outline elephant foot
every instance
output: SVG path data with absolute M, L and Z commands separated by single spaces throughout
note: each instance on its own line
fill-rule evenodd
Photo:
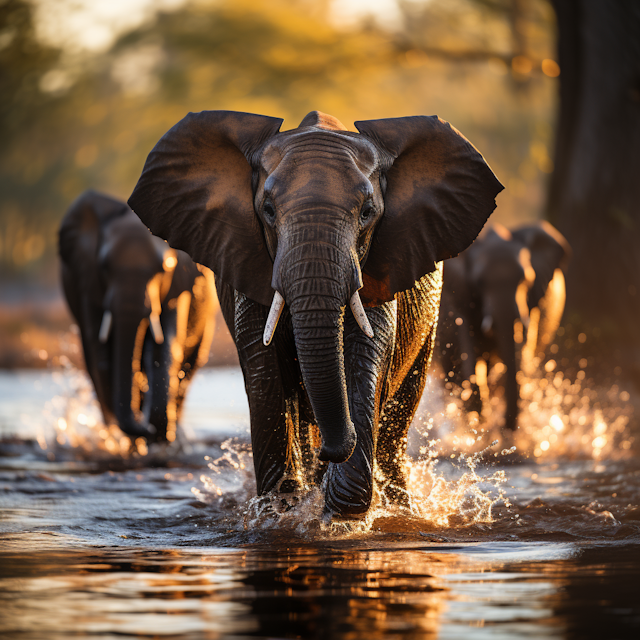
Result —
M 134 419 L 128 419 L 123 421 L 119 421 L 119 428 L 127 435 L 133 438 L 142 437 L 150 441 L 154 441 L 157 433 L 154 425 L 144 422 L 139 422 Z
M 471 394 L 464 404 L 466 412 L 471 412 L 475 411 L 480 415 L 482 412 L 482 401 L 479 388 L 477 385 L 471 385 Z
M 507 414 L 503 427 L 503 431 L 514 432 L 517 428 L 517 415 Z
M 188 441 L 181 436 L 181 431 L 177 426 L 172 435 L 172 439 L 168 437 L 168 432 L 166 428 L 158 427 L 156 423 L 151 420 L 148 424 L 154 431 L 151 437 L 147 436 L 148 441 L 152 443 L 163 444 L 170 444 L 177 441 L 180 449 L 184 449 L 187 445 Z
M 167 421 L 166 416 L 158 416 L 150 415 L 147 424 L 153 426 L 154 432 L 152 439 L 153 442 L 161 443 L 165 443 L 168 441 L 167 434 Z M 176 426 L 176 432 L 177 430 L 177 424 Z
M 351 461 L 339 464 L 330 464 L 325 476 L 326 480 L 325 501 L 326 509 L 338 516 L 344 518 L 357 518 L 365 514 L 371 506 L 373 483 L 370 465 L 365 464 L 366 470 L 358 469 Z

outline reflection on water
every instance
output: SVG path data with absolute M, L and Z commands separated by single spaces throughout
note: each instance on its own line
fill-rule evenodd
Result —
M 318 489 L 288 499 L 256 498 L 247 433 L 247 411 L 241 375 L 236 369 L 203 371 L 194 381 L 185 411 L 184 436 L 173 444 L 142 451 L 116 433 L 105 433 L 84 376 L 77 373 L 0 373 L 0 632 L 29 640 L 90 635 L 95 638 L 138 637 L 181 638 L 259 637 L 384 638 L 640 637 L 640 463 L 623 447 L 619 456 L 593 456 L 593 438 L 587 442 L 587 456 L 556 448 L 556 456 L 513 456 L 505 445 L 493 446 L 473 424 L 454 424 L 445 407 L 425 416 L 411 438 L 411 509 L 398 510 L 378 497 L 369 517 L 357 526 L 327 522 L 322 516 L 322 492 Z M 559 412 L 555 396 L 576 391 L 551 381 L 554 392 L 540 397 L 535 439 L 543 437 L 550 422 L 544 398 Z M 581 414 L 591 420 L 599 410 L 608 433 L 613 432 L 615 405 L 581 403 Z M 562 402 L 562 422 L 573 429 L 571 404 Z M 633 439 L 634 422 L 625 421 L 620 438 Z M 460 439 L 473 436 L 475 445 L 464 451 Z
M 155 550 L 102 549 L 21 554 L 2 553 L 0 575 L 2 626 L 7 633 L 22 638 L 64 638 L 84 634 L 97 638 L 213 638 L 238 636 L 328 638 L 534 638 L 567 637 L 636 638 L 640 628 L 640 600 L 636 597 L 640 574 L 640 547 L 627 545 L 598 547 L 569 544 L 530 544 L 500 543 L 460 546 L 399 546 L 387 541 L 386 545 L 371 544 L 273 545 L 243 549 Z

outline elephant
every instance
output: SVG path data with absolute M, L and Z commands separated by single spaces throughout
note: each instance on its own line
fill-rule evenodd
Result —
M 132 439 L 143 437 L 150 441 L 174 441 L 185 395 L 193 374 L 207 360 L 215 324 L 216 300 L 214 278 L 210 270 L 194 263 L 186 253 L 171 248 L 165 241 L 153 236 L 126 204 L 90 189 L 74 200 L 62 221 L 59 232 L 59 249 L 62 286 L 69 307 L 79 327 L 85 362 L 107 425 L 115 424 Z
M 477 360 L 481 358 L 486 362 L 500 360 L 505 367 L 503 381 L 506 406 L 503 428 L 512 431 L 517 428 L 519 391 L 517 375 L 526 358 L 529 363 L 535 353 L 544 354 L 544 349 L 552 342 L 562 316 L 565 298 L 564 275 L 571 252 L 566 239 L 547 221 L 525 226 L 510 231 L 498 225 L 474 242 L 469 249 L 445 263 L 441 311 L 437 332 L 435 352 L 448 383 L 463 387 L 462 396 L 468 411 L 482 412 L 482 401 L 479 386 L 475 377 Z
M 251 442 L 258 494 L 290 494 L 320 482 L 328 518 L 359 518 L 370 509 L 375 482 L 392 501 L 406 502 L 405 456 L 407 432 L 425 383 L 437 321 L 441 284 L 441 261 L 459 253 L 473 241 L 495 208 L 495 196 L 503 188 L 481 155 L 457 130 L 436 116 L 419 116 L 355 122 L 356 131 L 349 131 L 334 117 L 314 110 L 296 128 L 281 132 L 282 119 L 232 111 L 206 111 L 188 114 L 165 134 L 150 153 L 128 203 L 152 231 L 213 270 L 222 312 L 237 347 L 250 409 Z

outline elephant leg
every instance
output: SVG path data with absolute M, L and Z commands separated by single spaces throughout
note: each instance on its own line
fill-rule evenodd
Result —
M 408 431 L 414 416 L 424 388 L 436 338 L 442 282 L 442 270 L 437 270 L 422 278 L 414 288 L 397 296 L 398 312 L 398 326 L 387 395 L 382 407 L 376 456 L 379 471 L 386 481 L 385 493 L 390 499 L 408 505 L 406 487 L 405 466 Z
M 200 344 L 199 343 L 185 359 L 178 374 L 179 380 L 177 394 L 175 401 L 176 407 L 176 418 L 179 423 L 182 412 L 183 405 L 190 382 L 193 376 L 199 367 L 198 362 L 199 357 L 198 354 Z
M 458 387 L 471 390 L 468 394 L 463 393 L 463 398 L 468 395 L 465 402 L 466 410 L 481 413 L 482 405 L 479 387 L 475 381 L 476 349 L 472 335 L 473 331 L 468 319 L 461 314 L 456 314 L 456 317 L 446 318 L 439 323 L 435 344 L 437 358 L 442 366 L 448 390 L 453 383 Z
M 306 473 L 308 483 L 318 485 L 321 483 L 329 463 L 321 461 L 317 459 L 317 453 L 321 447 L 322 441 L 320 432 L 315 420 L 314 414 L 308 396 L 303 392 L 298 393 L 298 415 L 299 417 L 298 428 L 302 466 Z
M 511 431 L 515 431 L 518 425 L 519 407 L 519 385 L 516 378 L 517 370 L 513 364 L 514 369 L 507 368 L 504 385 L 505 389 L 506 409 L 505 413 L 504 428 Z
M 513 335 L 513 324 L 509 322 L 504 326 L 498 326 L 496 331 L 498 354 L 506 368 L 502 381 L 506 406 L 504 424 L 504 428 L 513 432 L 517 427 L 517 423 L 519 411 L 518 400 L 519 402 L 519 385 L 517 379 L 517 373 L 519 369 L 519 359 L 516 350 Z
M 326 473 L 326 488 L 325 499 L 327 508 L 337 515 L 358 517 L 369 509 L 373 494 L 373 478 L 380 399 L 384 389 L 393 351 L 396 331 L 395 307 L 392 303 L 367 310 L 367 315 L 374 332 L 374 338 L 368 338 L 357 325 L 351 313 L 346 314 L 344 334 L 345 373 L 348 392 L 350 415 L 356 430 L 357 442 L 354 452 L 346 462 L 338 464 L 330 463 Z
M 178 298 L 176 308 L 176 342 L 172 348 L 173 362 L 171 371 L 172 379 L 171 393 L 172 401 L 172 414 L 177 430 L 184 401 L 191 379 L 199 367 L 202 360 L 207 361 L 215 324 L 213 316 L 202 318 L 197 316 L 213 312 L 209 305 L 201 305 L 201 300 L 194 294 L 185 290 Z
M 427 339 L 398 389 L 385 403 L 381 415 L 376 453 L 378 468 L 385 479 L 385 494 L 391 501 L 404 506 L 409 506 L 405 469 L 406 461 L 407 435 L 423 392 L 426 381 L 435 331 L 432 331 L 431 336 Z
M 258 496 L 272 491 L 291 492 L 304 483 L 300 475 L 301 459 L 297 436 L 297 413 L 292 410 L 292 399 L 298 391 L 286 384 L 287 372 L 286 357 L 280 356 L 289 350 L 288 342 L 293 346 L 293 339 L 288 329 L 291 320 L 282 314 L 272 343 L 268 347 L 263 344 L 263 334 L 269 308 L 247 299 L 243 294 L 235 293 L 234 335 L 244 379 L 249 404 L 253 458 Z
M 182 384 L 187 374 L 192 375 L 191 366 L 185 368 L 185 357 L 188 353 L 186 348 L 189 317 L 192 295 L 190 291 L 183 291 L 178 297 L 174 308 L 169 307 L 163 310 L 161 317 L 164 339 L 162 344 L 154 346 L 153 373 L 153 385 L 150 381 L 151 403 L 150 421 L 156 426 L 161 439 L 172 442 L 177 438 L 178 420 L 187 383 Z
M 156 429 L 156 438 L 160 441 L 166 441 L 171 430 L 167 412 L 170 401 L 170 372 L 172 360 L 171 348 L 172 332 L 165 333 L 165 341 L 161 344 L 156 344 L 149 331 L 147 332 L 143 350 L 143 366 L 147 377 L 148 389 L 143 398 L 143 410 L 149 421 Z
M 460 386 L 465 387 L 464 381 L 468 381 L 470 394 L 464 401 L 466 410 L 471 411 L 482 412 L 482 401 L 479 386 L 475 380 L 476 356 L 476 347 L 470 333 L 472 329 L 469 325 L 469 321 L 465 318 L 457 333 L 459 342 L 460 360 L 460 375 L 461 379 Z
M 147 422 L 150 422 L 151 404 L 150 382 L 150 377 L 154 367 L 154 361 L 155 357 L 154 348 L 154 341 L 149 331 L 144 338 L 142 353 L 139 363 L 132 359 L 132 368 L 134 371 L 134 382 L 133 393 L 137 394 L 136 403 L 138 409 L 141 410 Z M 141 373 L 138 374 L 138 368 Z

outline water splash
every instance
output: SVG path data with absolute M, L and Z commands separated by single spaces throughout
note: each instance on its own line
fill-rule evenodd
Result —
M 408 479 L 407 491 L 408 505 L 400 506 L 390 501 L 385 490 L 388 484 L 376 469 L 374 473 L 376 480 L 371 508 L 364 517 L 352 520 L 335 519 L 325 511 L 324 486 L 310 486 L 292 493 L 274 493 L 256 497 L 250 444 L 235 438 L 223 442 L 221 456 L 207 463 L 213 474 L 200 475 L 201 487 L 193 487 L 192 492 L 201 502 L 220 507 L 227 501 L 236 502 L 243 516 L 237 527 L 250 531 L 270 529 L 293 532 L 306 537 L 351 537 L 370 533 L 378 522 L 385 520 L 404 520 L 404 526 L 425 530 L 441 528 L 460 527 L 493 521 L 492 508 L 499 503 L 510 506 L 502 488 L 507 479 L 505 471 L 479 469 L 479 463 L 497 443 L 470 456 L 464 454 L 457 457 L 454 464 L 449 463 L 446 471 L 440 470 L 437 451 L 431 449 L 425 450 L 416 458 L 408 457 L 406 470 Z
M 220 447 L 222 452 L 220 456 L 214 459 L 209 456 L 204 456 L 208 467 L 213 473 L 212 477 L 203 473 L 200 477 L 202 488 L 193 487 L 192 492 L 199 501 L 211 504 L 216 502 L 220 504 L 231 494 L 235 495 L 236 500 L 245 501 L 251 493 L 255 493 L 255 479 L 253 473 L 253 457 L 250 444 L 241 438 L 229 438 L 222 443 Z
M 132 439 L 126 435 L 115 425 L 105 425 L 100 407 L 95 397 L 91 380 L 85 372 L 74 367 L 66 357 L 62 356 L 60 360 L 60 370 L 54 371 L 52 375 L 53 382 L 59 387 L 60 392 L 45 403 L 43 411 L 44 423 L 38 428 L 36 438 L 41 450 L 46 451 L 50 461 L 60 457 L 70 457 L 91 460 L 110 458 L 116 458 L 123 460 L 148 456 L 149 449 L 144 438 Z
M 622 459 L 630 457 L 634 438 L 630 425 L 632 410 L 629 393 L 614 385 L 609 388 L 598 388 L 586 376 L 587 359 L 579 360 L 580 368 L 572 378 L 558 370 L 556 361 L 532 358 L 518 375 L 521 393 L 519 427 L 515 434 L 502 434 L 500 428 L 504 414 L 504 402 L 500 392 L 500 380 L 503 370 L 499 363 L 486 372 L 481 387 L 484 403 L 482 414 L 464 412 L 463 405 L 468 389 L 454 390 L 445 397 L 436 376 L 431 376 L 425 397 L 409 435 L 409 455 L 406 468 L 408 507 L 399 507 L 387 500 L 385 480 L 375 471 L 376 485 L 372 506 L 365 517 L 356 521 L 331 520 L 324 511 L 323 486 L 293 494 L 256 497 L 246 488 L 252 484 L 244 480 L 243 528 L 283 528 L 307 535 L 352 536 L 372 532 L 376 523 L 388 519 L 402 519 L 422 529 L 448 529 L 493 523 L 496 505 L 512 506 L 505 492 L 508 473 L 497 465 L 526 458 L 542 462 L 552 458 L 579 459 Z M 198 494 L 205 503 L 215 493 L 220 498 L 227 491 L 203 476 L 204 489 Z M 247 449 L 242 451 L 244 466 L 237 465 L 232 472 L 251 475 Z M 211 467 L 219 473 L 220 464 L 228 464 L 233 446 L 229 445 L 226 454 Z
M 209 472 L 200 476 L 201 484 L 192 492 L 200 502 L 219 507 L 230 528 L 239 531 L 277 529 L 307 537 L 353 537 L 374 532 L 381 522 L 392 521 L 399 527 L 423 530 L 461 529 L 474 525 L 489 525 L 504 511 L 495 509 L 497 505 L 511 507 L 504 490 L 508 478 L 505 470 L 480 464 L 488 461 L 500 463 L 524 453 L 541 462 L 555 457 L 600 459 L 629 458 L 634 440 L 629 425 L 631 415 L 630 394 L 616 386 L 605 389 L 596 389 L 586 377 L 586 362 L 572 379 L 558 370 L 556 361 L 549 360 L 520 375 L 521 397 L 520 427 L 512 441 L 500 437 L 499 426 L 503 413 L 503 401 L 496 393 L 494 401 L 486 402 L 482 416 L 461 411 L 463 390 L 444 397 L 438 379 L 430 377 L 425 401 L 411 429 L 407 467 L 408 506 L 400 507 L 387 500 L 385 481 L 376 470 L 376 488 L 371 509 L 363 519 L 351 521 L 332 521 L 324 511 L 324 487 L 310 487 L 294 493 L 256 497 L 251 448 L 245 439 L 226 440 L 218 458 L 208 460 Z M 38 445 L 56 460 L 64 453 L 76 459 L 127 459 L 133 464 L 149 464 L 144 440 L 133 442 L 114 426 L 104 426 L 88 375 L 63 362 L 62 370 L 52 374 L 63 390 L 45 406 L 45 427 L 38 432 Z M 488 371 L 485 393 L 499 385 L 499 366 Z
M 543 367 L 536 368 L 538 373 L 521 376 L 522 417 L 517 437 L 518 446 L 532 453 L 535 458 L 556 457 L 561 456 L 567 458 L 618 459 L 630 456 L 634 438 L 630 429 L 630 420 L 633 414 L 629 393 L 614 385 L 609 388 L 595 388 L 586 377 L 586 360 L 581 361 L 582 367 L 573 380 L 558 371 L 556 360 L 548 360 Z
M 508 480 L 504 469 L 492 470 L 482 466 L 479 470 L 479 465 L 493 450 L 498 443 L 497 439 L 484 449 L 471 455 L 461 454 L 454 461 L 459 476 L 456 480 L 446 478 L 438 469 L 440 460 L 431 456 L 410 461 L 409 466 L 408 482 L 411 510 L 414 515 L 436 527 L 466 526 L 472 524 L 493 522 L 492 508 L 499 503 L 511 506 L 502 487 Z M 503 451 L 501 455 L 508 455 L 508 451 Z
M 520 456 L 541 460 L 561 457 L 569 459 L 623 459 L 631 457 L 635 439 L 630 424 L 633 413 L 630 394 L 616 385 L 606 388 L 597 387 L 586 375 L 587 359 L 580 359 L 578 372 L 572 378 L 559 370 L 555 360 L 550 359 L 544 362 L 536 357 L 525 370 L 518 373 L 520 389 L 520 411 L 517 431 L 513 434 L 500 432 L 505 406 L 500 380 L 503 370 L 501 362 L 491 368 L 485 380 L 479 380 L 483 403 L 482 414 L 463 411 L 468 389 L 450 389 L 445 396 L 439 384 L 432 384 L 428 394 L 430 411 L 424 403 L 419 417 L 422 421 L 431 420 L 442 450 L 450 455 L 472 452 L 483 442 L 498 438 L 508 448 L 516 447 Z M 434 404 L 440 406 L 433 412 Z

